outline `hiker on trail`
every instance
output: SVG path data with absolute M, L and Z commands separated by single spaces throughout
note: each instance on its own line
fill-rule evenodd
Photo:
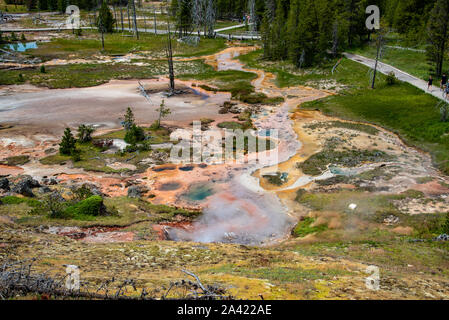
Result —
M 441 89 L 445 90 L 444 89 L 447 83 L 448 79 L 446 74 L 445 73 L 442 75 L 441 84 Z
M 446 84 L 445 91 L 446 99 L 448 99 L 449 101 L 449 84 Z
M 433 80 L 432 76 L 430 76 L 428 82 L 428 91 L 432 91 L 431 90 L 433 84 Z
M 440 87 L 443 91 L 443 95 L 444 95 L 447 85 L 448 79 L 447 75 L 444 73 L 442 76 Z

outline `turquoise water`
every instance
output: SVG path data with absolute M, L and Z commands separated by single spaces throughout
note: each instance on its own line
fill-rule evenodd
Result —
M 9 44 L 5 45 L 5 48 L 13 51 L 20 52 L 24 52 L 30 49 L 35 49 L 38 47 L 36 42 L 29 42 L 25 43 L 21 43 Z
M 195 185 L 191 187 L 190 188 L 184 195 L 183 193 L 183 197 L 191 201 L 201 201 L 214 194 L 214 190 L 212 186 L 207 184 L 202 184 L 200 185 Z

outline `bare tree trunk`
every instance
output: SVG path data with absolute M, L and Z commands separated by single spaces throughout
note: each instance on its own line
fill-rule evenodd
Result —
M 439 76 L 441 76 L 443 71 L 443 65 L 444 61 L 446 44 L 446 40 L 443 40 L 442 45 L 440 51 L 438 55 L 438 59 L 437 63 L 436 74 Z
M 117 7 L 113 6 L 114 17 L 115 21 L 115 28 L 117 32 L 119 28 L 118 26 L 118 22 L 116 8 Z
M 102 45 L 102 49 L 104 52 L 104 32 L 102 27 L 101 31 L 101 35 Z
M 130 0 L 132 4 L 133 16 L 134 31 L 134 35 L 135 33 L 137 39 L 139 39 L 139 36 L 137 22 L 136 11 L 135 4 L 135 0 Z
M 124 32 L 124 28 L 123 15 L 123 7 L 120 8 L 121 22 L 121 27 L 122 33 Z
M 255 4 L 255 0 L 249 0 L 248 5 L 249 12 L 250 16 L 250 20 L 251 24 L 250 31 L 254 32 L 255 30 L 256 32 L 256 21 Z
M 377 49 L 376 60 L 375 64 L 373 77 L 371 87 L 373 89 L 375 88 L 375 84 L 377 69 L 379 57 L 379 55 L 382 43 L 382 35 L 379 35 L 378 41 L 377 44 Z
M 154 6 L 154 27 L 155 33 L 157 36 L 157 28 L 156 13 L 156 6 Z
M 215 14 L 214 1 L 212 0 L 208 0 L 206 10 L 206 17 L 205 22 L 207 31 L 207 35 L 208 37 L 212 37 L 214 35 L 215 19 Z
M 128 31 L 131 31 L 131 23 L 130 14 L 129 1 L 131 0 L 128 0 L 127 8 L 128 24 Z
M 334 58 L 337 56 L 338 50 L 338 43 L 339 45 L 338 36 L 338 23 L 339 22 L 335 21 L 333 27 L 333 37 L 332 54 Z
M 167 53 L 168 62 L 169 72 L 169 88 L 171 93 L 173 93 L 175 89 L 174 70 L 173 64 L 172 47 L 171 40 L 170 25 L 168 22 L 168 34 Z

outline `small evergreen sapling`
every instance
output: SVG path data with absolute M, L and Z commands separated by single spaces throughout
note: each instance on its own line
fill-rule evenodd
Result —
M 71 155 L 75 152 L 76 148 L 76 141 L 70 129 L 71 128 L 66 128 L 64 132 L 64 134 L 60 144 L 60 148 L 59 150 L 61 155 Z

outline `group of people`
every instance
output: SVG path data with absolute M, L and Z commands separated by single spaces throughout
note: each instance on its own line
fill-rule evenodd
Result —
M 443 98 L 448 99 L 449 101 L 449 89 L 448 76 L 445 74 L 443 74 L 440 83 L 440 89 L 442 90 L 443 94 Z M 428 90 L 431 91 L 433 83 L 433 79 L 432 76 L 430 76 L 428 82 Z

